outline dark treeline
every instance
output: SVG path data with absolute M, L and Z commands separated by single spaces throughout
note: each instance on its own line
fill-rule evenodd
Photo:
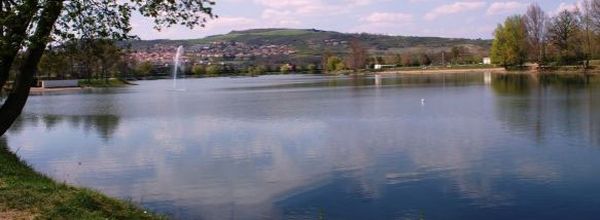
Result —
M 585 68 L 590 68 L 590 60 L 598 58 L 598 48 L 597 44 L 600 39 L 600 0 L 584 0 L 573 10 L 564 10 L 551 17 L 536 4 L 530 5 L 524 15 L 516 15 L 506 18 L 503 24 L 499 24 L 494 33 L 495 36 L 491 50 L 492 61 L 507 68 L 521 67 L 527 62 L 536 63 L 540 66 L 550 67 L 554 66 L 579 65 Z
M 66 42 L 59 45 L 49 46 L 39 62 L 37 77 L 39 79 L 102 79 L 107 80 L 113 77 L 121 78 L 132 72 L 132 67 L 128 62 L 125 50 L 117 46 L 112 40 L 96 39 L 81 39 Z

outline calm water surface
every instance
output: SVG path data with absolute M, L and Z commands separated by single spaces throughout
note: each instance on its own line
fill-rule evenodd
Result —
M 5 143 L 36 169 L 59 180 L 96 189 L 113 196 L 134 201 L 149 209 L 180 219 L 359 219 L 558 219 L 599 219 L 600 212 L 600 77 L 467 74 L 389 76 L 380 78 L 333 76 L 269 76 L 253 78 L 213 78 L 184 80 L 186 91 L 171 91 L 172 81 L 141 81 L 138 86 L 39 95 L 31 97 L 22 117 L 6 136 Z

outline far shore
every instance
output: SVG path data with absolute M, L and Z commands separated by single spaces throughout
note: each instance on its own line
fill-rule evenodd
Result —
M 459 68 L 457 69 L 426 69 L 404 70 L 388 70 L 380 72 L 375 73 L 378 74 L 387 75 L 396 74 L 434 74 L 457 73 L 461 73 L 480 72 L 484 72 L 503 73 L 510 72 L 502 68 Z
M 600 69 L 596 69 L 588 70 L 584 72 L 580 70 L 561 70 L 543 71 L 543 72 L 528 70 L 519 71 L 507 70 L 501 67 L 486 67 L 484 68 L 437 68 L 415 69 L 398 69 L 378 71 L 368 71 L 355 73 L 351 73 L 351 75 L 394 75 L 405 74 L 409 75 L 430 74 L 445 74 L 468 73 L 496 73 L 519 74 L 537 74 L 542 73 L 565 74 L 600 74 Z M 77 87 L 44 88 L 40 87 L 32 87 L 29 93 L 37 95 L 46 93 L 79 91 L 81 90 L 93 88 L 118 87 L 129 85 L 137 85 L 123 80 L 118 80 L 120 83 L 113 85 L 95 85 L 95 84 Z M 215 77 L 221 77 L 227 75 L 219 75 Z M 275 75 L 273 74 L 264 74 L 267 75 Z M 327 73 L 322 75 L 328 75 Z
M 556 74 L 600 74 L 600 69 L 597 68 L 585 70 L 578 69 L 556 70 L 546 70 L 542 71 L 532 70 L 507 70 L 501 67 L 492 67 L 488 68 L 455 68 L 451 69 L 439 68 L 424 69 L 392 70 L 386 70 L 379 72 L 372 72 L 372 74 L 390 75 L 403 74 L 443 74 L 466 73 L 483 73 L 487 72 L 492 73 L 520 74 L 545 74 L 543 73 Z

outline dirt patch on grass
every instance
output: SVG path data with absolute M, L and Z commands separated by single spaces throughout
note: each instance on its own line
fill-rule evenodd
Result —
M 0 210 L 0 219 L 22 220 L 30 220 L 34 219 L 37 215 L 25 211 L 11 210 Z

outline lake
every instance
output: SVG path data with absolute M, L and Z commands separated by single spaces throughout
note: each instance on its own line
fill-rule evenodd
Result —
M 61 181 L 98 190 L 112 196 L 132 201 L 148 209 L 179 219 L 531 219 L 598 219 L 600 212 L 600 76 L 560 75 L 535 76 L 515 74 L 466 73 L 462 74 L 367 76 L 274 75 L 249 78 L 211 78 L 178 80 L 179 89 L 173 92 L 171 80 L 139 81 L 139 85 L 122 88 L 71 91 L 31 96 L 22 115 L 2 141 L 37 170 Z

